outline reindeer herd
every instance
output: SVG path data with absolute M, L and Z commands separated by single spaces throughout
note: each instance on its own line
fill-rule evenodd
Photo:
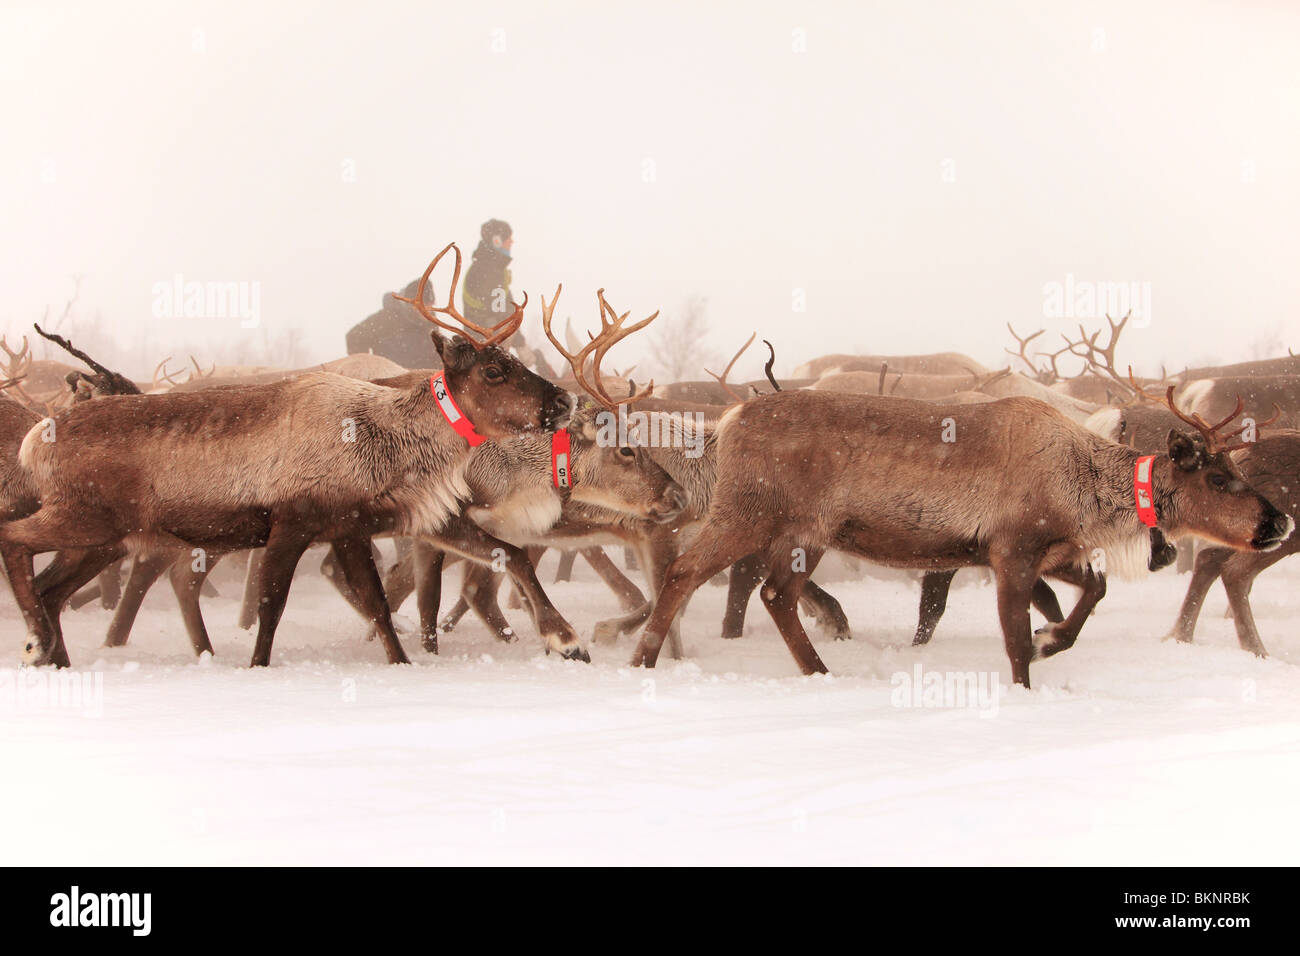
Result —
M 597 292 L 600 331 L 584 343 L 557 338 L 551 323 L 561 289 L 542 303 L 543 330 L 571 372 L 555 383 L 526 368 L 505 346 L 521 327 L 527 299 L 499 324 L 484 328 L 425 298 L 431 275 L 450 251 L 456 289 L 462 256 L 453 243 L 431 260 L 409 305 L 428 321 L 441 369 L 410 371 L 376 356 L 356 355 L 304 371 L 195 368 L 179 383 L 160 365 L 147 385 L 105 369 L 65 339 L 36 328 L 91 369 L 34 362 L 26 344 L 11 349 L 0 404 L 0 557 L 26 628 L 21 659 L 31 665 L 68 666 L 62 612 L 98 595 L 114 612 L 105 644 L 123 646 L 147 591 L 166 573 L 195 654 L 212 651 L 200 604 L 212 569 L 226 554 L 250 552 L 240 626 L 258 627 L 251 664 L 266 666 L 299 561 L 313 544 L 329 547 L 322 569 L 377 637 L 391 663 L 408 662 L 391 613 L 414 593 L 425 652 L 472 609 L 501 641 L 516 637 L 497 599 L 506 576 L 549 652 L 589 661 L 587 645 L 542 588 L 535 567 L 546 548 L 583 557 L 614 592 L 624 613 L 597 624 L 592 641 L 604 645 L 641 628 L 632 663 L 653 668 L 665 642 L 680 657 L 679 621 L 692 592 L 723 571 L 731 574 L 723 637 L 738 638 L 755 587 L 803 674 L 826 671 L 799 617 L 801 608 L 836 639 L 852 636 L 840 603 L 810 578 L 830 550 L 921 575 L 916 645 L 932 638 L 957 569 L 989 568 L 1013 680 L 1028 687 L 1030 662 L 1070 648 L 1105 593 L 1107 573 L 1135 576 L 1183 559 L 1193 574 L 1172 635 L 1188 642 L 1209 586 L 1223 580 L 1242 648 L 1265 654 L 1247 599 L 1256 574 L 1298 547 L 1291 534 L 1300 504 L 1300 358 L 1286 357 L 1145 379 L 1118 372 L 1115 350 L 1128 318 L 1110 322 L 1108 343 L 1083 329 L 1054 353 L 1029 351 L 1039 333 L 1017 339 L 1016 369 L 990 370 L 955 352 L 912 356 L 831 355 L 808 362 L 784 383 L 773 378 L 738 386 L 727 382 L 736 358 L 713 380 L 638 387 L 601 374 L 608 350 L 658 317 L 630 323 Z M 440 621 L 442 571 L 457 560 L 465 564 L 458 604 Z M 648 598 L 602 550 L 611 544 L 631 551 L 646 579 Z M 382 577 L 373 541 L 395 538 L 399 560 Z M 1063 614 L 1052 581 L 1080 589 L 1075 605 Z M 1062 358 L 1080 366 L 1076 375 L 1061 374 Z M 1031 605 L 1047 620 L 1033 630 Z M 35 555 L 54 555 L 37 574 Z

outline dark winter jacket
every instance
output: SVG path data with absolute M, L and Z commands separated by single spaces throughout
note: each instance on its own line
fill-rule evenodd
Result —
M 433 344 L 431 334 L 434 327 L 409 304 L 396 300 L 390 292 L 384 296 L 381 309 L 350 329 L 345 337 L 348 354 L 371 353 L 382 356 L 409 368 L 434 368 L 442 366 Z M 403 289 L 401 294 L 409 298 L 415 297 L 419 282 L 415 279 Z M 426 302 L 432 304 L 432 295 L 426 289 Z
M 485 327 L 500 323 L 514 310 L 514 303 L 510 294 L 510 285 L 509 257 L 486 241 L 481 241 L 473 254 L 473 259 L 464 278 L 462 295 L 464 316 L 469 320 Z

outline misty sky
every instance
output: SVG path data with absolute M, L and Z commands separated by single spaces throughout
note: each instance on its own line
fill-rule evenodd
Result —
M 691 294 L 707 296 L 711 351 L 729 351 L 755 329 L 778 345 L 780 371 L 825 351 L 965 351 L 987 363 L 1002 363 L 1007 320 L 1024 329 L 1069 325 L 1044 315 L 1044 283 L 1065 280 L 1151 283 L 1151 326 L 1133 331 L 1120 354 L 1141 365 L 1247 358 L 1260 348 L 1300 347 L 1300 4 L 1283 2 L 763 3 L 237 3 L 4 4 L 0 17 L 0 81 L 4 85 L 0 326 L 16 330 L 68 295 L 72 274 L 85 274 L 81 303 L 138 347 L 141 367 L 151 367 L 169 340 L 228 342 L 250 333 L 235 320 L 153 318 L 153 286 L 173 278 L 259 282 L 267 332 L 299 327 L 317 361 L 343 355 L 343 332 L 418 273 L 437 249 L 454 238 L 469 252 L 484 218 L 505 217 L 515 226 L 515 289 L 533 294 L 525 333 L 541 338 L 537 294 L 566 284 L 559 314 L 595 326 L 597 285 L 619 309 L 671 314 Z

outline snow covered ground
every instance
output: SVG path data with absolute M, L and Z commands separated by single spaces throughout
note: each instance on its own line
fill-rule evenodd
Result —
M 832 583 L 855 628 L 856 640 L 839 644 L 812 634 L 834 677 L 800 678 L 770 620 L 755 600 L 744 640 L 717 638 L 724 591 L 706 586 L 690 606 L 685 631 L 690 659 L 646 671 L 625 667 L 632 643 L 593 648 L 592 666 L 547 658 L 522 612 L 508 611 L 522 640 L 503 646 L 469 616 L 432 658 L 407 636 L 414 667 L 390 668 L 358 619 L 317 575 L 314 552 L 305 559 L 267 670 L 246 668 L 253 639 L 235 626 L 238 586 L 234 568 L 213 575 L 222 593 L 204 605 L 218 657 L 195 662 L 166 587 L 151 595 L 127 649 L 100 648 L 109 614 L 98 607 L 65 614 L 64 624 L 76 672 L 103 695 L 74 708 L 17 697 L 20 671 L 0 671 L 0 809 L 10 824 L 0 864 L 456 863 L 878 863 L 1293 864 L 1300 849 L 1293 788 L 1300 782 L 1300 651 L 1296 627 L 1300 562 L 1285 562 L 1259 579 L 1253 606 L 1272 659 L 1258 660 L 1237 649 L 1220 587 L 1211 592 L 1194 647 L 1162 642 L 1188 581 L 1169 570 L 1138 584 L 1115 583 L 1074 650 L 1033 666 L 1034 690 L 1011 689 L 990 587 L 959 577 L 944 621 L 928 649 L 910 648 L 918 586 L 901 578 Z M 902 707 L 903 682 L 922 672 L 997 672 L 1004 692 L 995 707 Z M 579 581 L 549 587 L 556 603 L 586 635 L 616 604 L 579 564 Z M 23 630 L 6 588 L 0 614 L 8 661 L 16 661 Z M 555 556 L 547 556 L 541 577 L 550 582 Z

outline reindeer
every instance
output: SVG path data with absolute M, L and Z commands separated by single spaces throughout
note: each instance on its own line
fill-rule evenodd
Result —
M 463 475 L 469 496 L 464 505 L 467 515 L 496 537 L 502 527 L 520 537 L 535 536 L 555 522 L 566 499 L 626 512 L 654 522 L 675 518 L 685 500 L 666 474 L 640 451 L 628 446 L 599 447 L 594 440 L 593 405 L 583 405 L 565 432 L 569 442 L 569 481 L 560 487 L 553 483 L 554 451 L 553 436 L 530 433 L 485 442 L 475 449 Z M 138 563 L 128 583 L 128 597 L 112 620 L 106 645 L 124 646 L 145 591 L 171 564 L 171 582 L 197 654 L 211 649 L 198 607 L 198 589 L 216 562 L 210 555 L 202 567 L 192 567 L 187 554 L 178 562 L 172 552 Z M 446 550 L 459 556 L 467 552 L 466 544 L 456 537 L 465 526 L 457 523 L 453 530 L 423 537 L 424 548 L 417 548 L 425 563 L 413 571 L 436 589 L 438 576 L 429 562 Z M 377 379 L 374 384 L 403 391 L 428 381 L 434 372 L 401 370 L 402 375 Z M 364 617 L 366 612 L 331 554 L 323 567 L 332 582 Z M 431 615 L 426 609 L 427 593 L 422 590 L 422 643 L 427 651 L 437 653 L 436 595 Z M 478 531 L 471 533 L 470 556 L 490 560 L 492 549 L 473 548 L 473 544 L 487 539 Z M 393 532 L 395 525 L 376 514 L 373 529 L 376 534 Z M 549 316 L 556 304 L 543 301 L 544 312 Z M 541 586 L 526 581 L 529 591 Z M 494 540 L 490 543 L 509 549 L 503 542 Z M 518 559 L 518 550 L 510 550 L 511 558 Z
M 467 493 L 463 476 L 473 441 L 538 429 L 550 431 L 568 422 L 573 399 L 498 348 L 522 323 L 523 303 L 501 323 L 488 329 L 466 321 L 451 304 L 421 312 L 435 327 L 431 335 L 445 367 L 442 379 L 402 392 L 321 372 L 269 385 L 227 387 L 186 394 L 111 396 L 61 412 L 30 430 L 20 448 L 19 461 L 31 474 L 41 502 L 34 514 L 0 525 L 0 552 L 28 629 L 23 658 L 30 664 L 69 664 L 58 621 L 64 599 L 107 564 L 125 553 L 167 548 L 227 550 L 265 545 L 259 627 L 252 665 L 266 665 L 296 563 L 313 540 L 329 540 L 350 582 L 381 631 L 390 662 L 406 662 L 385 604 L 368 542 L 375 504 L 407 532 L 437 531 L 454 520 Z M 34 554 L 58 549 L 67 560 L 46 589 L 36 592 L 32 567 Z M 460 275 L 461 251 L 451 243 L 431 261 L 421 279 L 421 295 L 432 271 L 450 249 L 455 251 L 454 289 Z M 579 651 L 576 635 L 557 629 L 547 636 L 563 654 Z M 438 317 L 439 312 L 458 321 L 460 329 Z M 460 334 L 444 339 L 438 328 Z
M 1145 386 L 1134 377 L 1130 367 L 1127 386 L 1132 389 L 1133 398 L 1127 405 L 1106 407 L 1093 414 L 1084 424 L 1087 429 L 1113 442 L 1126 445 L 1142 454 L 1158 454 L 1166 445 L 1170 431 L 1184 423 L 1163 397 L 1158 399 L 1147 391 Z M 915 647 L 930 642 L 945 611 L 951 584 L 958 568 L 926 571 L 922 580 L 917 627 L 912 642 Z M 1066 619 L 1055 594 L 1046 580 L 1040 578 L 1031 589 L 1031 603 L 1046 619 L 1049 625 L 1061 625 Z M 1151 550 L 1147 563 L 1148 571 L 1155 572 L 1174 563 L 1183 554 L 1164 535 L 1157 526 L 1149 529 Z M 1085 590 L 1088 583 L 1071 564 L 1047 574 Z
M 1021 398 L 962 406 L 944 406 L 888 397 L 862 397 L 801 391 L 758 397 L 730 411 L 717 427 L 717 481 L 705 525 L 689 549 L 674 561 L 631 663 L 653 667 L 670 624 L 687 596 L 719 570 L 758 550 L 767 556 L 770 573 L 760 594 L 803 674 L 827 671 L 804 631 L 795 610 L 804 585 L 825 552 L 835 548 L 881 564 L 932 569 L 989 564 L 997 581 L 999 614 L 1014 682 L 1029 687 L 1029 662 L 1062 650 L 1105 591 L 1105 576 L 1087 563 L 1096 548 L 1105 551 L 1109 567 L 1122 573 L 1150 550 L 1148 533 L 1134 506 L 1136 452 L 1086 431 L 1042 402 Z M 1232 548 L 1265 551 L 1279 547 L 1295 523 L 1247 485 L 1228 456 L 1214 450 L 1209 430 L 1198 435 L 1170 434 L 1167 454 L 1148 460 L 1154 520 L 1167 533 L 1195 533 Z M 1078 567 L 1088 586 L 1066 623 L 1033 635 L 1028 612 L 1032 587 L 1044 571 L 1068 564 Z M 956 426 L 955 441 L 943 441 L 947 418 Z

